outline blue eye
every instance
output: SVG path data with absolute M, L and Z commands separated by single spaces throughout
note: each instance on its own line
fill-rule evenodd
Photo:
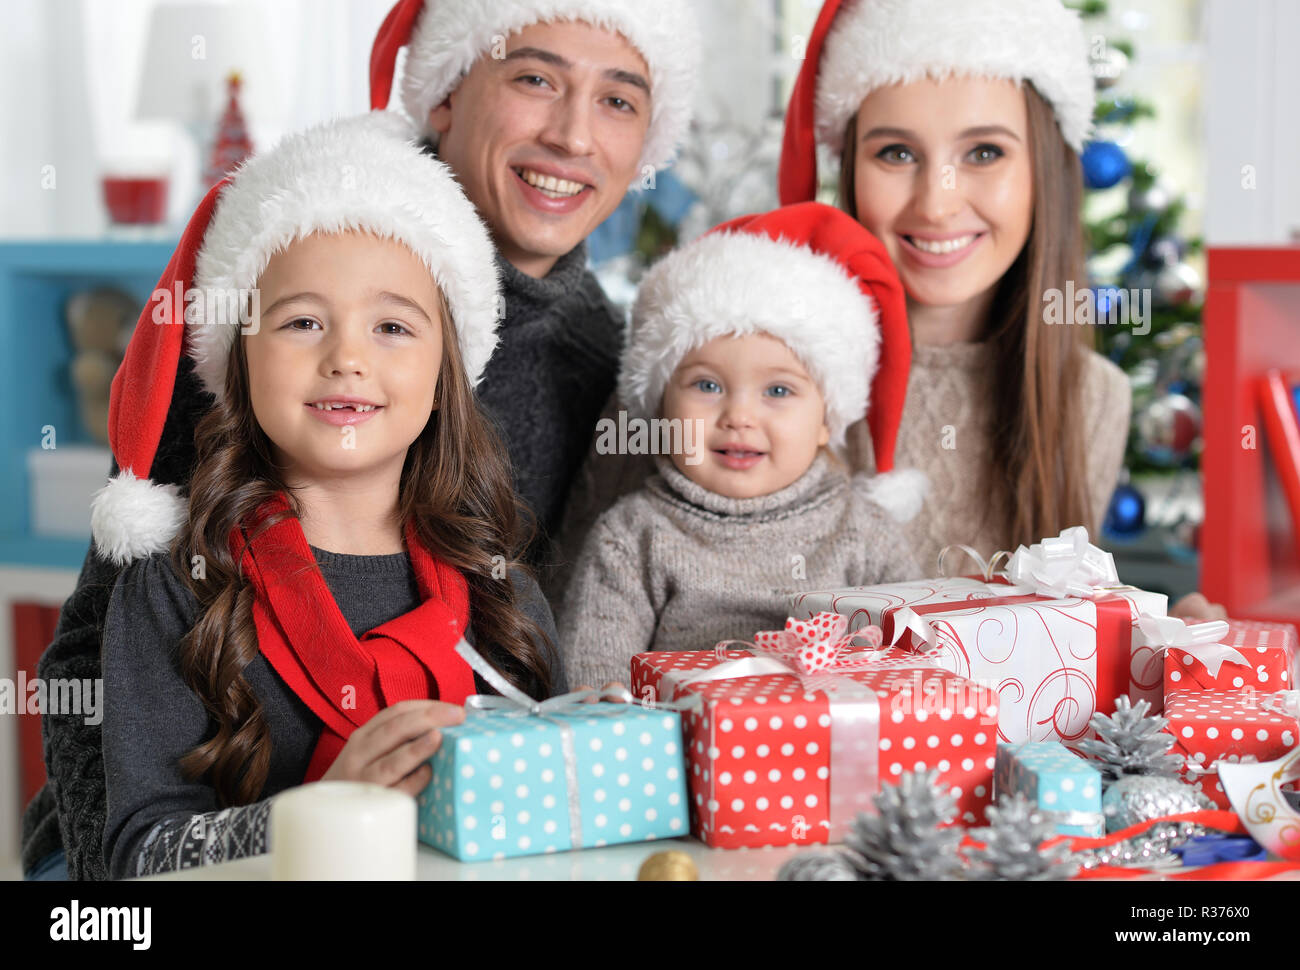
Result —
M 699 379 L 692 386 L 697 388 L 706 393 L 714 393 L 721 390 L 720 385 L 709 379 Z
M 794 391 L 789 387 L 785 385 L 774 385 L 768 388 L 769 394 L 774 397 L 783 398 L 793 395 Z

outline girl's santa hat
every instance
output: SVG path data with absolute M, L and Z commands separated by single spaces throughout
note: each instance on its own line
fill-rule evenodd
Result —
M 808 370 L 824 397 L 831 447 L 842 446 L 847 428 L 867 415 L 878 474 L 873 481 L 873 497 L 899 520 L 911 519 L 919 511 L 925 480 L 919 471 L 894 471 L 894 450 L 908 383 L 911 347 L 903 287 L 884 246 L 853 218 L 834 208 L 813 201 L 727 222 L 661 260 L 648 272 L 639 289 L 618 382 L 619 399 L 632 416 L 650 420 L 660 414 L 664 388 L 685 355 L 718 337 L 767 334 L 782 340 Z
M 271 258 L 294 241 L 317 232 L 364 231 L 403 243 L 420 258 L 441 287 L 453 319 L 470 383 L 478 383 L 497 341 L 499 290 L 494 248 L 486 229 L 445 164 L 420 150 L 412 127 L 393 113 L 378 112 L 325 124 L 285 137 L 272 151 L 255 156 L 209 192 L 192 217 L 165 272 L 141 316 L 110 390 L 109 441 L 120 472 L 92 498 L 92 534 L 100 554 L 120 565 L 166 548 L 185 520 L 186 500 L 175 486 L 154 484 L 149 477 L 164 427 L 182 354 L 191 357 L 204 387 L 219 401 L 224 397 L 228 359 L 239 333 L 246 301 Z
M 389 103 L 399 49 L 407 47 L 400 95 L 405 111 L 425 134 L 430 110 L 444 102 L 479 58 L 493 51 L 508 36 L 534 24 L 577 21 L 621 34 L 641 55 L 649 67 L 652 96 L 652 114 L 640 165 L 661 168 L 669 164 L 689 129 L 702 54 L 699 29 L 689 0 L 414 0 L 399 0 L 383 22 L 372 48 L 370 72 L 371 108 L 382 109 Z
M 816 145 L 840 153 L 846 126 L 868 95 L 876 89 L 927 78 L 972 77 L 1029 81 L 1052 106 L 1066 143 L 1080 152 L 1091 126 L 1095 100 L 1095 84 L 1080 16 L 1055 0 L 826 0 L 814 27 L 788 109 L 779 179 L 781 202 L 787 204 L 814 199 L 818 187 Z

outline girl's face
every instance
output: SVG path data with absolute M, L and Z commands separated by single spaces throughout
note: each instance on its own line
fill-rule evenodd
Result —
M 662 409 L 663 418 L 697 422 L 688 433 L 683 426 L 683 440 L 695 443 L 695 455 L 673 453 L 672 460 L 680 472 L 709 491 L 733 498 L 747 498 L 769 494 L 792 484 L 811 466 L 819 447 L 829 442 L 824 401 L 819 388 L 800 361 L 781 340 L 764 334 L 716 338 L 685 356 L 665 387 Z
M 398 481 L 408 448 L 419 436 L 434 409 L 443 345 L 439 292 L 431 274 L 405 245 L 359 232 L 308 235 L 273 257 L 259 280 L 261 313 L 258 331 L 244 337 L 252 408 L 257 421 L 272 443 L 274 456 L 291 484 L 376 474 Z M 346 407 L 324 410 L 323 403 L 351 401 Z
M 854 188 L 859 221 L 885 244 L 911 299 L 923 305 L 948 307 L 974 302 L 995 286 L 1017 258 L 1028 239 L 1033 213 L 1032 173 L 1025 94 L 1012 81 L 952 77 L 942 82 L 928 80 L 878 89 L 864 99 L 857 116 Z

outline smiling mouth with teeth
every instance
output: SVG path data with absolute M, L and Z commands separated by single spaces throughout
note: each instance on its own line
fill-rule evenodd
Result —
M 904 238 L 914 247 L 925 252 L 938 255 L 951 253 L 966 248 L 979 238 L 979 234 L 969 234 L 948 240 L 924 240 L 906 234 Z
M 556 199 L 570 198 L 579 194 L 589 186 L 584 184 L 541 174 L 530 169 L 514 167 L 513 171 L 525 182 L 549 198 Z
M 310 405 L 316 409 L 325 411 L 345 409 L 363 413 L 378 409 L 381 406 L 337 403 L 326 403 L 314 403 Z

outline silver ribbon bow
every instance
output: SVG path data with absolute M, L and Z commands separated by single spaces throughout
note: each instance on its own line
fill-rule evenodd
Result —
M 1057 598 L 1076 596 L 1093 598 L 1103 593 L 1106 587 L 1119 585 L 1118 574 L 1111 554 L 1090 543 L 1087 528 L 1079 526 L 1065 529 L 1060 535 L 1029 546 L 1020 546 L 1012 556 L 1006 572 L 1012 583 L 1029 587 L 1041 595 Z
M 1217 677 L 1223 663 L 1227 661 L 1249 666 L 1249 661 L 1236 649 L 1221 642 L 1228 632 L 1229 626 L 1226 621 L 1219 620 L 1188 625 L 1181 618 L 1143 613 L 1138 616 L 1138 626 L 1156 653 L 1162 653 L 1171 648 L 1179 649 L 1203 663 L 1212 677 Z

